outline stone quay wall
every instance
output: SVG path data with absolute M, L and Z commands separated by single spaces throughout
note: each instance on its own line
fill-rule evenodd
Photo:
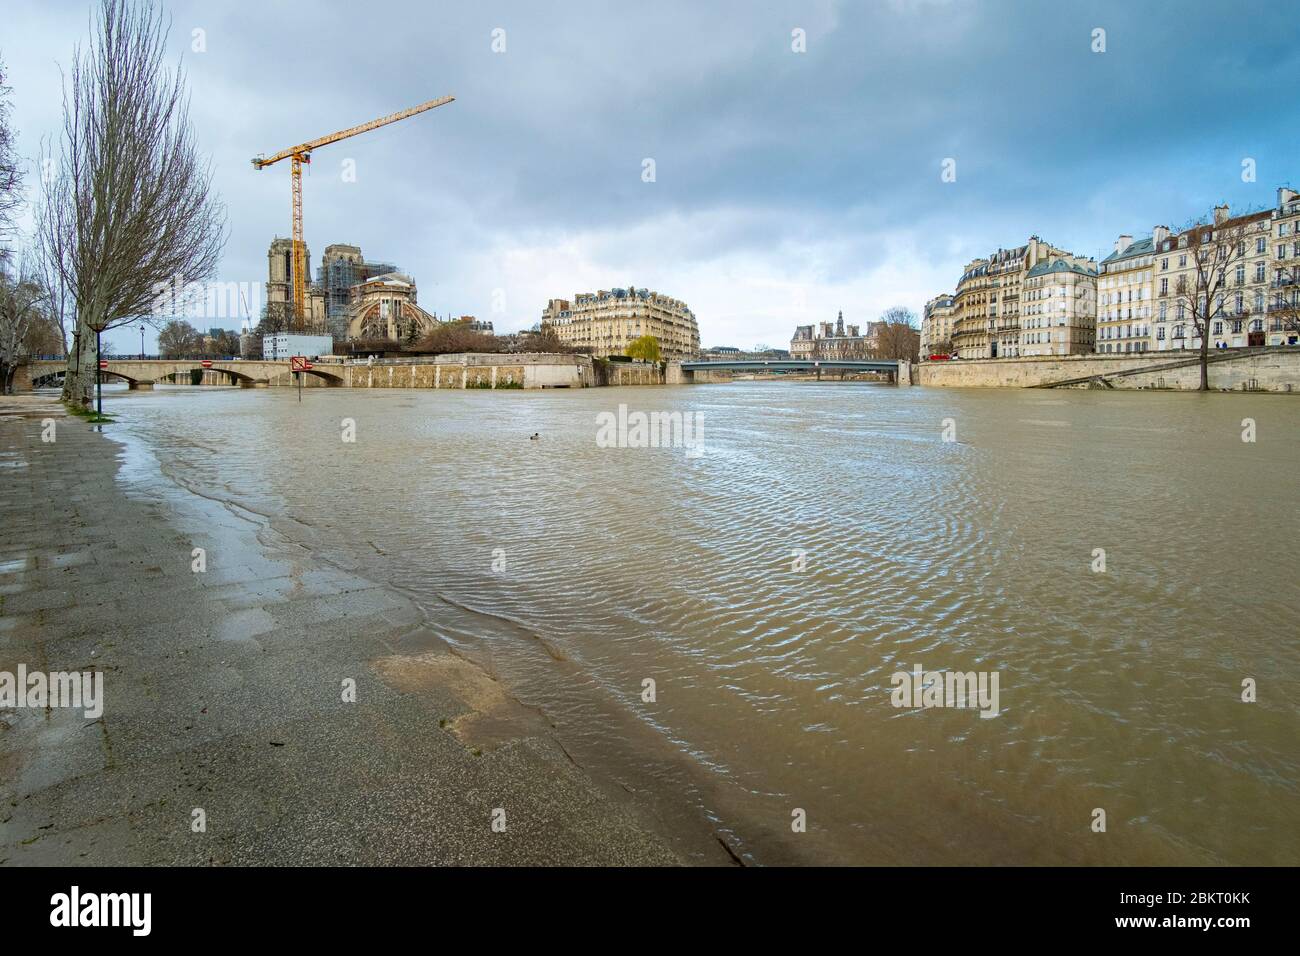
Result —
M 921 362 L 913 366 L 913 380 L 917 385 L 939 387 L 1041 387 L 1078 380 L 1074 387 L 1096 387 L 1126 389 L 1196 390 L 1199 385 L 1199 366 L 1194 352 L 1148 353 L 1128 355 L 1107 355 Z M 1300 347 L 1280 347 L 1212 353 L 1208 370 L 1210 387 L 1215 390 L 1290 392 L 1300 393 Z

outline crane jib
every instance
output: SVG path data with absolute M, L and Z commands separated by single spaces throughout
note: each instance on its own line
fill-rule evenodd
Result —
M 268 158 L 257 158 L 252 162 L 260 168 L 268 166 L 297 154 L 308 153 L 316 148 L 393 123 L 417 114 L 454 101 L 454 96 L 445 96 L 368 122 L 279 151 Z
M 258 170 L 287 158 L 291 159 L 292 213 L 292 281 L 293 303 L 292 327 L 295 332 L 303 330 L 305 320 L 304 311 L 307 265 L 302 214 L 301 165 L 310 162 L 310 154 L 313 149 L 387 125 L 453 101 L 455 97 L 445 96 L 418 105 L 281 151 L 269 157 L 256 156 L 251 162 Z

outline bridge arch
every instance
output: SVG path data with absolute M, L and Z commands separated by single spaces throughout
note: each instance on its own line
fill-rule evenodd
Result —
M 232 380 L 232 384 L 244 387 L 251 387 L 258 381 L 248 374 L 234 370 L 222 364 L 213 364 L 209 367 L 205 367 L 199 362 L 190 363 L 182 360 L 175 363 L 175 368 L 158 376 L 159 381 L 169 377 L 189 375 L 192 379 L 194 373 L 215 372 L 224 373 Z
M 61 386 L 66 374 L 66 369 L 61 368 L 54 370 L 44 372 L 32 377 L 30 381 L 32 388 L 41 388 Z
M 60 368 L 42 372 L 38 375 L 33 376 L 30 381 L 32 388 L 52 387 L 57 384 L 61 384 L 66 376 L 66 368 Z M 133 388 L 139 385 L 143 380 L 108 369 L 109 370 L 99 370 L 100 381 L 107 383 L 111 380 L 119 380 L 126 383 Z
M 324 381 L 327 386 L 332 387 L 344 385 L 344 380 L 342 376 L 333 372 L 323 370 L 318 367 L 313 366 L 307 373 Z

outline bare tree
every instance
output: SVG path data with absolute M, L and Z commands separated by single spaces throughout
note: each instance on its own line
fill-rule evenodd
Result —
M 881 318 L 876 335 L 876 357 L 887 359 L 917 361 L 919 356 L 920 336 L 916 324 L 916 314 L 907 308 L 895 306 L 887 309 Z
M 203 353 L 217 357 L 238 356 L 240 352 L 240 339 L 238 333 L 230 330 L 218 329 L 209 338 L 205 338 L 203 342 Z
M 453 321 L 439 324 L 411 346 L 411 351 L 426 354 L 451 354 L 467 352 L 500 352 L 500 345 L 494 336 L 472 329 L 469 322 Z
M 22 201 L 22 186 L 23 172 L 18 160 L 15 143 L 15 135 L 10 123 L 9 87 L 6 82 L 5 64 L 0 59 L 0 262 L 10 256 L 6 245 L 13 238 L 14 228 L 13 217 Z
M 1300 264 L 1289 267 L 1279 265 L 1275 279 L 1274 301 L 1269 307 L 1274 319 L 1282 330 L 1293 333 L 1300 333 Z
M 39 245 L 73 304 L 76 321 L 64 389 L 64 400 L 87 405 L 96 376 L 99 335 L 113 327 L 156 315 L 158 296 L 178 278 L 183 283 L 202 282 L 214 275 L 225 241 L 224 213 L 210 193 L 212 166 L 200 158 L 189 120 L 183 72 L 162 66 L 168 29 L 149 0 L 102 0 L 89 52 L 76 51 L 64 93 L 64 120 L 58 155 L 38 221 L 44 234 Z
M 1188 224 L 1177 235 L 1178 255 L 1186 257 L 1186 265 L 1175 279 L 1171 296 L 1179 319 L 1189 322 L 1199 340 L 1200 375 L 1199 390 L 1208 392 L 1208 357 L 1213 323 L 1217 321 L 1234 321 L 1241 318 L 1227 309 L 1230 270 L 1250 256 L 1259 237 L 1268 235 L 1270 227 L 1266 214 L 1246 214 L 1217 222 L 1203 217 Z
M 520 333 L 518 343 L 518 351 L 523 352 L 554 353 L 572 353 L 578 350 L 568 345 L 561 340 L 553 325 L 547 322 L 543 322 L 536 328 Z
M 44 311 L 46 296 L 38 275 L 29 259 L 23 258 L 16 267 L 0 263 L 0 394 L 10 394 L 12 390 L 14 372 L 19 361 L 27 355 L 46 319 Z
M 76 308 L 70 287 L 63 277 L 60 265 L 64 258 L 63 245 L 65 238 L 57 229 L 52 229 L 48 218 L 55 213 L 49 201 L 51 195 L 47 192 L 42 195 L 35 212 L 34 258 L 36 268 L 47 297 L 47 311 L 50 321 L 57 327 L 61 341 L 60 354 L 68 354 L 67 344 L 70 330 L 75 332 L 76 320 Z
M 158 345 L 160 356 L 164 358 L 178 358 L 199 353 L 202 347 L 202 339 L 198 331 L 187 321 L 173 320 L 166 323 L 159 332 Z

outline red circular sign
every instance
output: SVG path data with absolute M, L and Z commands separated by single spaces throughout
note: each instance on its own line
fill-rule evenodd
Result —
M 206 369 L 210 369 L 213 365 L 212 361 L 208 360 L 203 360 L 201 363 L 202 367 Z
M 98 363 L 99 369 L 103 370 L 107 370 L 109 366 L 109 361 L 100 359 Z

